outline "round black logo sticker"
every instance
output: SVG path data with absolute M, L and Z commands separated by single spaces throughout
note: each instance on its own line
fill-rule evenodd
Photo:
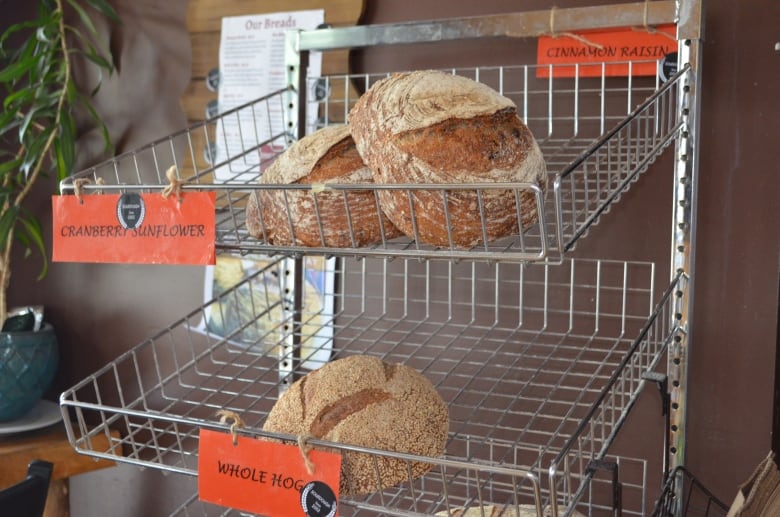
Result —
M 667 54 L 659 61 L 658 70 L 658 75 L 662 82 L 666 82 L 677 73 L 678 65 L 678 52 L 672 52 Z
M 207 73 L 206 80 L 206 85 L 209 90 L 214 92 L 218 91 L 220 83 L 220 70 L 217 68 L 213 68 Z
M 333 517 L 337 509 L 337 503 L 335 494 L 328 485 L 320 481 L 313 481 L 305 485 L 301 490 L 301 503 L 304 513 L 309 517 Z
M 126 229 L 137 229 L 141 224 L 145 215 L 145 206 L 142 197 L 136 193 L 125 193 L 121 195 L 117 204 L 117 218 L 122 227 Z

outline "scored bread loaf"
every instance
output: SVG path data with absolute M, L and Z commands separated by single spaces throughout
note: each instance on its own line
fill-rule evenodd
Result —
M 519 117 L 514 103 L 488 86 L 461 76 L 435 71 L 417 71 L 395 74 L 377 82 L 360 98 L 350 112 L 350 126 L 357 148 L 378 184 L 399 183 L 419 184 L 505 182 L 530 182 L 546 190 L 546 166 L 541 152 L 531 132 Z M 481 203 L 475 190 L 451 190 L 445 207 L 440 190 L 412 190 L 411 203 L 406 190 L 380 190 L 379 196 L 382 207 L 391 220 L 402 232 L 425 243 L 440 246 L 470 247 L 483 241 L 483 217 L 487 242 L 521 231 L 517 220 L 522 219 L 523 230 L 537 220 L 535 197 L 531 189 L 520 190 L 521 208 L 517 209 L 514 190 L 483 190 Z
M 250 195 L 246 209 L 246 226 L 251 236 L 285 247 L 290 245 L 340 247 L 363 246 L 402 235 L 383 214 L 371 190 L 334 191 L 325 189 L 327 184 L 340 183 L 344 184 L 373 183 L 372 175 L 358 154 L 348 128 L 342 125 L 324 127 L 295 142 L 270 165 L 260 178 L 261 183 L 278 185 L 303 184 L 318 185 L 313 189 L 286 189 L 256 190 Z
M 336 442 L 436 458 L 443 454 L 449 426 L 448 408 L 431 383 L 421 374 L 412 368 L 402 364 L 391 364 L 370 356 L 355 355 L 333 361 L 297 380 L 280 397 L 270 412 L 264 425 L 263 430 L 301 436 L 310 436 Z M 380 490 L 397 484 L 409 478 L 421 476 L 430 470 L 432 464 L 421 462 L 409 462 L 385 456 L 347 451 L 342 456 L 340 491 L 341 495 L 357 495 Z

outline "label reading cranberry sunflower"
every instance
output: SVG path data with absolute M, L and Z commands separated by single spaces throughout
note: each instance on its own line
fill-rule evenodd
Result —
M 215 263 L 215 192 L 185 192 L 179 196 L 163 197 L 160 193 L 144 194 L 132 193 L 77 196 L 69 195 L 52 197 L 53 223 L 53 261 L 65 262 L 211 265 Z

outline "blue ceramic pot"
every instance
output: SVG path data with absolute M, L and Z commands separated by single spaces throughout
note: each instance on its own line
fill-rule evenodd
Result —
M 59 358 L 57 339 L 52 326 L 45 322 L 39 331 L 0 332 L 0 422 L 12 421 L 22 417 L 34 407 L 51 384 L 57 369 Z

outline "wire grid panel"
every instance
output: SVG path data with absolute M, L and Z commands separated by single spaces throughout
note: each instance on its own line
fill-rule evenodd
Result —
M 355 185 L 271 185 L 259 183 L 263 170 L 292 142 L 296 124 L 289 117 L 290 100 L 297 94 L 290 90 L 280 91 L 79 173 L 61 183 L 61 191 L 105 192 L 133 189 L 159 192 L 171 183 L 167 173 L 174 171 L 184 190 L 217 190 L 217 247 L 222 250 L 264 253 L 313 253 L 349 256 L 409 257 L 519 261 L 557 260 L 593 225 L 675 137 L 680 127 L 676 99 L 679 79 L 686 69 L 665 84 L 654 78 L 606 78 L 604 64 L 594 65 L 555 65 L 573 78 L 552 78 L 555 68 L 530 66 L 490 67 L 451 70 L 486 84 L 513 100 L 540 144 L 546 160 L 549 178 L 545 185 L 514 183 Z M 343 205 L 344 220 L 352 220 L 355 207 L 350 200 L 356 191 L 374 193 L 377 222 L 382 220 L 378 193 L 383 190 L 402 190 L 410 200 L 410 211 L 416 215 L 414 195 L 422 190 L 435 192 L 445 214 L 456 198 L 473 198 L 474 218 L 484 228 L 489 215 L 480 199 L 504 190 L 509 204 L 517 209 L 517 234 L 466 249 L 455 245 L 450 231 L 449 246 L 433 247 L 412 236 L 385 239 L 368 246 L 329 247 L 321 234 L 320 246 L 271 246 L 267 241 L 268 229 L 259 210 L 259 231 L 252 237 L 246 227 L 246 205 L 250 195 L 257 196 L 261 190 L 284 191 L 284 199 L 293 199 L 297 195 L 310 196 L 317 221 L 322 229 L 334 224 L 319 207 L 327 203 Z M 314 78 L 304 91 L 324 92 L 310 100 L 321 115 L 321 124 L 343 123 L 360 92 L 388 74 Z M 289 204 L 274 209 L 284 211 L 291 236 L 298 231 Z M 579 77 L 579 71 L 587 66 L 597 66 L 600 77 Z M 538 215 L 536 222 L 523 222 L 522 213 L 532 211 Z M 349 227 L 350 242 L 356 243 L 355 228 Z
M 606 456 L 606 461 L 611 462 L 619 466 L 620 477 L 619 481 L 623 504 L 621 509 L 622 515 L 633 516 L 640 516 L 645 515 L 647 476 L 647 464 L 646 460 L 625 457 Z M 171 513 L 169 517 L 237 517 L 254 515 L 243 511 L 224 507 L 198 500 L 197 488 L 192 495 Z M 604 477 L 598 477 L 592 481 L 591 490 L 594 495 L 588 503 L 582 503 L 573 508 L 581 514 L 592 516 L 610 516 L 615 514 L 610 497 L 612 489 L 612 480 Z M 371 516 L 379 514 L 387 514 L 384 510 L 380 511 L 370 508 L 351 506 L 339 506 L 339 515 L 360 516 Z M 446 516 L 446 510 L 439 510 L 438 514 Z M 485 517 L 491 515 L 486 513 Z
M 291 369 L 294 378 L 329 360 L 352 354 L 367 354 L 409 365 L 426 375 L 449 406 L 450 429 L 445 458 L 416 458 L 433 466 L 430 474 L 361 499 L 344 500 L 341 504 L 393 514 L 420 513 L 474 504 L 475 499 L 504 504 L 532 503 L 534 491 L 540 488 L 544 504 L 590 504 L 577 489 L 593 480 L 589 461 L 603 458 L 619 413 L 630 407 L 621 400 L 639 385 L 613 382 L 615 376 L 633 378 L 657 362 L 657 348 L 638 344 L 656 303 L 653 264 L 569 259 L 558 265 L 375 259 L 339 259 L 332 285 L 333 309 L 321 309 L 304 301 L 301 322 L 293 321 L 286 307 L 287 258 L 275 260 L 241 283 L 138 346 L 61 395 L 70 440 L 79 452 L 118 461 L 194 475 L 197 470 L 198 431 L 203 428 L 226 430 L 214 414 L 224 408 L 240 414 L 246 425 L 244 435 L 267 436 L 261 429 L 268 412 L 291 379 L 279 372 Z M 567 468 L 559 471 L 568 483 L 547 486 L 548 467 L 563 454 Z M 217 314 L 231 315 L 231 333 L 219 332 L 205 324 Z M 365 449 L 366 455 L 412 461 L 412 457 L 395 452 Z M 285 352 L 290 333 L 297 333 L 299 358 Z M 94 450 L 91 437 L 102 434 L 109 438 L 109 449 Z M 584 435 L 598 447 L 582 441 L 584 421 L 591 429 L 599 429 L 603 436 Z M 311 256 L 301 261 L 301 268 L 320 269 L 323 263 Z M 356 447 L 314 440 L 311 444 L 349 450 Z M 124 430 L 119 440 L 110 436 L 112 427 Z
M 683 466 L 678 466 L 669 473 L 665 484 L 652 512 L 652 517 L 725 517 L 729 511 L 729 506 L 720 500 L 695 476 Z
M 662 297 L 653 313 L 642 328 L 632 347 L 626 354 L 606 384 L 598 400 L 562 449 L 550 466 L 550 486 L 554 495 L 560 491 L 567 495 L 564 499 L 575 501 L 587 496 L 591 485 L 589 480 L 603 466 L 601 462 L 609 447 L 625 421 L 640 392 L 646 384 L 644 375 L 657 369 L 668 350 L 673 349 L 679 341 L 681 329 L 678 324 L 681 317 L 680 308 L 687 284 L 687 277 L 680 274 L 673 281 Z M 572 471 L 580 474 L 574 478 L 570 477 Z

